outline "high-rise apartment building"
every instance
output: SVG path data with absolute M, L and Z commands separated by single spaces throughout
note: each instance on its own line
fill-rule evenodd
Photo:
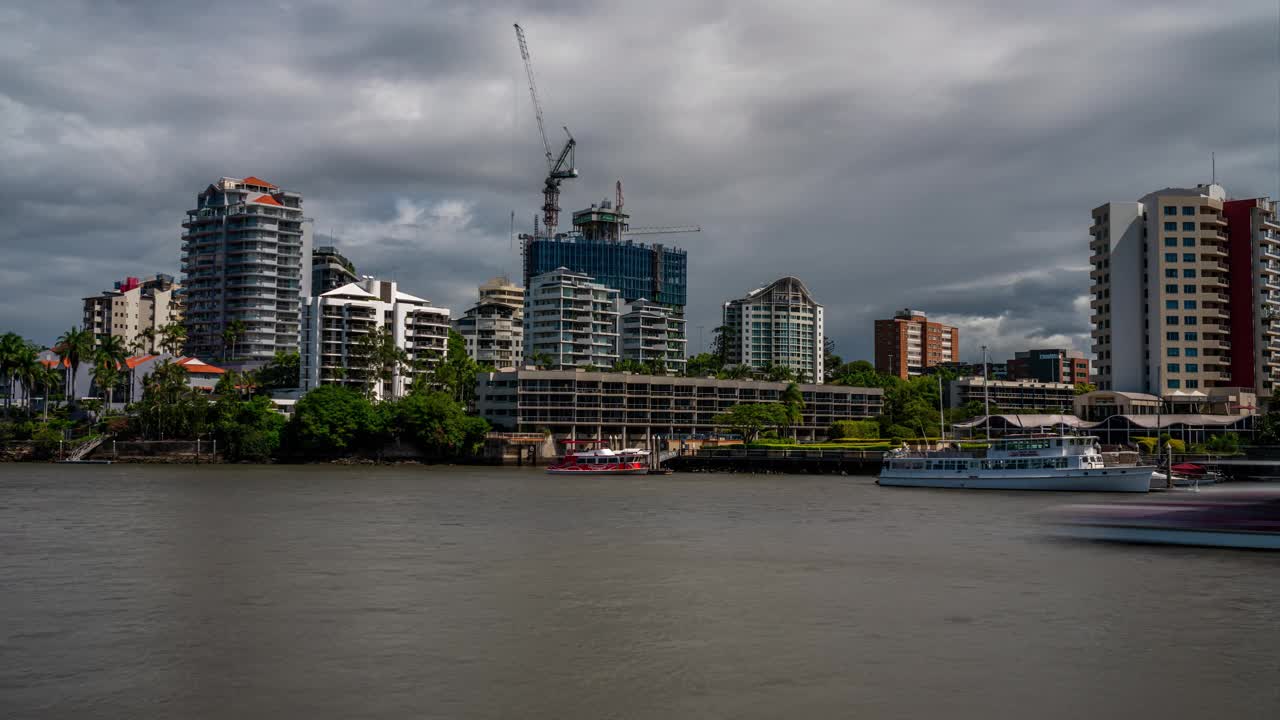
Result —
M 684 250 L 659 244 L 648 245 L 625 239 L 630 216 L 606 201 L 573 214 L 574 232 L 552 238 L 542 237 L 526 238 L 524 250 L 524 285 L 529 288 L 532 277 L 562 268 L 587 275 L 595 281 L 618 291 L 622 300 L 627 302 L 644 299 L 667 306 L 682 315 L 687 301 L 687 256 Z
M 622 310 L 620 320 L 621 358 L 625 360 L 631 360 L 642 363 L 661 363 L 667 372 L 681 373 L 687 365 L 685 319 L 665 306 L 642 299 L 626 303 Z
M 875 364 L 877 371 L 896 376 L 903 379 L 923 373 L 926 369 L 942 363 L 950 363 L 959 361 L 959 331 L 955 327 L 936 322 L 930 322 L 925 313 L 904 308 L 892 318 L 876 320 L 874 344 Z
M 1044 383 L 1064 383 L 1073 384 L 1089 382 L 1090 372 L 1090 364 L 1083 352 L 1071 349 L 1051 348 L 1015 352 L 1014 358 L 1007 362 L 1009 380 L 1034 380 Z
M 328 384 L 341 384 L 362 390 L 369 387 L 374 398 L 399 397 L 406 393 L 415 374 L 446 356 L 450 314 L 448 309 L 432 306 L 428 300 L 400 291 L 395 282 L 366 278 L 308 299 L 305 310 L 300 363 L 301 387 L 304 391 Z M 371 333 L 388 332 L 396 347 L 406 352 L 410 367 L 396 367 L 389 380 L 377 378 L 362 342 Z
M 1219 387 L 1249 387 L 1264 397 L 1271 395 L 1277 366 L 1273 350 L 1280 349 L 1270 317 L 1280 303 L 1280 224 L 1276 224 L 1275 204 L 1266 199 L 1229 201 L 1223 187 L 1214 184 L 1185 188 L 1167 188 L 1148 194 L 1137 202 L 1111 202 L 1093 209 L 1090 233 L 1094 354 L 1099 389 L 1145 392 L 1160 396 Z
M 499 369 L 516 368 L 523 358 L 523 345 L 524 289 L 514 284 L 506 277 L 496 277 L 479 286 L 479 302 L 465 311 L 463 317 L 453 320 L 453 327 L 464 339 L 468 355 L 479 363 Z
M 588 275 L 562 268 L 533 277 L 527 289 L 524 312 L 524 343 L 526 360 L 540 362 L 550 369 L 581 367 L 610 368 L 619 360 L 619 291 L 593 280 Z
M 775 365 L 785 366 L 799 375 L 801 380 L 807 382 L 820 382 L 824 377 L 824 309 L 798 278 L 787 276 L 749 293 L 746 297 L 725 302 L 722 313 L 723 338 L 727 364 L 744 366 L 759 370 Z
M 83 327 L 91 331 L 97 341 L 112 336 L 120 337 L 126 348 L 143 352 L 153 352 L 159 349 L 162 338 L 161 329 L 172 323 L 181 323 L 183 313 L 181 287 L 170 275 L 159 274 L 145 281 L 131 276 L 115 284 L 113 290 L 83 299 L 84 309 Z
M 296 352 L 299 348 L 302 297 L 311 295 L 311 223 L 302 213 L 302 196 L 255 177 L 238 178 L 222 177 L 197 195 L 197 207 L 188 211 L 183 234 L 183 282 L 186 292 L 187 353 L 205 357 L 221 357 L 224 350 L 224 331 L 232 321 L 241 321 L 244 331 L 235 344 L 238 356 L 230 362 L 250 367 L 264 363 L 277 351 Z
M 311 282 L 311 294 L 318 295 L 343 286 L 358 280 L 355 265 L 333 246 L 322 246 L 316 248 L 312 251 Z

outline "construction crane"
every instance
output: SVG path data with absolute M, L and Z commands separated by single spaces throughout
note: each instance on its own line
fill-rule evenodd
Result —
M 575 150 L 576 142 L 566 126 L 562 126 L 568 139 L 558 155 L 554 155 L 545 131 L 542 109 L 536 86 L 535 77 L 524 31 L 519 24 L 514 24 L 516 34 L 521 55 L 525 67 L 539 132 L 549 172 L 544 182 L 543 224 L 547 237 L 554 237 L 558 225 L 560 185 L 563 180 L 579 177 L 575 166 Z
M 689 233 L 694 233 L 701 232 L 701 226 L 696 225 L 692 226 L 665 226 L 641 227 L 625 230 L 621 233 L 623 236 Z

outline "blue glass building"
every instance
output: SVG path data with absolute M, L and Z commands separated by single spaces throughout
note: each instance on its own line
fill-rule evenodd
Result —
M 527 238 L 524 251 L 524 283 L 527 288 L 532 277 L 563 267 L 571 271 L 588 275 L 597 282 L 618 290 L 623 301 L 632 301 L 644 298 L 682 312 L 687 300 L 687 254 L 683 249 L 657 244 L 643 244 L 624 239 L 628 216 L 615 210 L 607 202 L 573 214 L 575 232 L 552 237 Z

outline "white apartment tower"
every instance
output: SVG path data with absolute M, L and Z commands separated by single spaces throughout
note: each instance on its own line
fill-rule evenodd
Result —
M 524 322 L 524 343 L 526 360 L 532 363 L 545 356 L 549 369 L 582 367 L 611 368 L 619 359 L 619 291 L 594 281 L 587 275 L 561 268 L 532 278 L 525 297 Z
M 302 196 L 255 177 L 237 178 L 223 177 L 198 194 L 196 208 L 188 211 L 183 234 L 183 283 L 187 293 L 187 352 L 201 357 L 221 357 L 225 353 L 223 332 L 232 321 L 241 321 L 245 331 L 235 344 L 238 357 L 230 360 L 233 364 L 251 367 L 263 364 L 277 351 L 298 352 L 302 298 L 311 294 L 311 224 L 302 212 Z
M 464 339 L 469 356 L 478 362 L 498 369 L 515 368 L 523 359 L 523 348 L 524 289 L 514 284 L 504 276 L 499 276 L 479 286 L 479 302 L 465 311 L 463 317 L 453 321 L 453 327 Z
M 446 357 L 450 314 L 447 308 L 434 307 L 428 300 L 399 291 L 396 283 L 367 277 L 358 282 L 351 283 L 309 299 L 305 309 L 301 359 L 301 388 L 305 391 L 327 384 L 343 384 L 363 391 L 373 382 L 372 394 L 375 399 L 401 397 L 408 389 L 413 377 L 424 365 Z M 359 350 L 361 340 L 377 332 L 389 332 L 396 346 L 407 353 L 410 366 L 396 368 L 389 383 L 371 379 L 370 365 Z
M 774 364 L 788 367 L 806 382 L 820 382 L 824 376 L 824 310 L 798 278 L 787 276 L 749 293 L 746 297 L 726 302 L 723 307 L 724 340 L 728 364 L 747 366 L 757 371 Z
M 668 372 L 681 373 L 687 365 L 686 348 L 686 322 L 683 315 L 666 306 L 651 302 L 644 298 L 624 304 L 620 318 L 621 357 L 625 360 L 632 360 L 643 363 L 661 363 Z

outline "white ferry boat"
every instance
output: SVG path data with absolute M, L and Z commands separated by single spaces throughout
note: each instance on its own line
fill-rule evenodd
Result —
M 975 451 L 942 451 L 919 453 L 897 451 L 886 454 L 877 484 L 884 486 L 1018 490 L 1142 492 L 1150 490 L 1154 466 L 1105 466 L 1097 437 L 1060 435 L 1017 437 L 986 441 L 987 448 Z

